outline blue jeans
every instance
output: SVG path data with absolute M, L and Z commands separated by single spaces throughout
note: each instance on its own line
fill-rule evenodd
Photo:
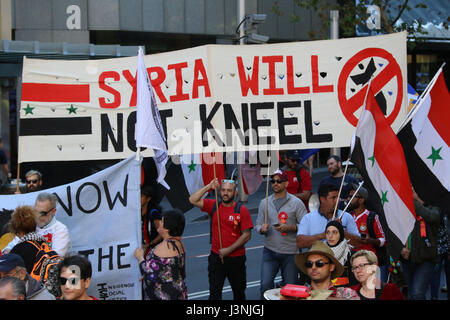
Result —
M 435 264 L 429 262 L 425 262 L 420 264 L 411 263 L 407 263 L 403 264 L 404 270 L 406 271 L 406 275 L 408 287 L 408 300 L 426 300 L 426 294 L 431 282 L 432 277 Z
M 295 263 L 295 254 L 287 254 L 277 253 L 264 247 L 263 251 L 261 268 L 261 272 L 260 295 L 261 300 L 264 300 L 264 292 L 270 289 L 274 289 L 274 280 L 279 270 L 281 269 L 282 283 L 283 285 L 290 284 L 297 284 L 298 275 L 299 271 Z

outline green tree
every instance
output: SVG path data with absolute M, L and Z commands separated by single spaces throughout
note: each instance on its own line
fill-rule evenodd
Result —
M 383 33 L 391 33 L 403 31 L 407 31 L 409 40 L 409 45 L 413 45 L 417 42 L 421 40 L 421 35 L 427 34 L 423 27 L 426 22 L 418 18 L 414 24 L 408 24 L 400 19 L 402 15 L 405 11 L 411 11 L 413 8 L 423 10 L 427 10 L 427 3 L 408 0 L 359 0 L 357 4 L 356 1 L 346 0 L 335 1 L 327 0 L 292 0 L 295 4 L 301 8 L 314 10 L 322 22 L 322 26 L 318 33 L 310 32 L 311 39 L 325 39 L 330 26 L 330 10 L 339 10 L 339 26 L 341 38 L 356 36 L 356 26 L 365 24 L 370 15 L 367 9 L 367 5 L 374 5 L 378 6 L 380 10 L 381 28 L 379 31 Z M 447 12 L 437 12 L 436 14 L 441 18 L 443 27 L 448 30 L 448 24 L 450 21 L 450 17 Z M 279 16 L 284 15 L 279 6 L 279 0 L 275 0 L 272 9 Z M 301 22 L 299 16 L 293 15 L 289 18 L 293 22 Z

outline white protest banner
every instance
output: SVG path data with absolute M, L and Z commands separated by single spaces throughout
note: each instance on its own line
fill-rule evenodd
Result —
M 392 127 L 395 131 L 407 114 L 406 32 L 388 35 L 330 40 L 237 46 L 229 45 L 208 45 L 164 53 L 146 55 L 144 59 L 155 94 L 168 145 L 168 155 L 194 153 L 340 147 L 349 146 L 363 104 L 368 82 L 371 77 L 377 100 Z M 79 61 L 24 59 L 19 146 L 19 162 L 126 158 L 136 151 L 135 133 L 137 89 L 136 73 L 137 57 Z
M 134 253 L 134 249 L 141 246 L 140 209 L 140 164 L 135 157 L 131 157 L 88 177 L 72 183 L 44 190 L 45 192 L 54 193 L 58 199 L 56 218 L 68 227 L 73 248 L 69 248 L 70 254 L 81 254 L 86 255 L 92 264 L 93 273 L 88 293 L 100 299 L 112 300 L 114 299 L 141 300 L 141 293 L 140 272 Z M 13 195 L 0 195 L 0 209 L 14 210 L 19 205 L 34 205 L 39 192 Z

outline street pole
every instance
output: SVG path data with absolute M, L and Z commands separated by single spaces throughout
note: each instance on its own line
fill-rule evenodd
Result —
M 330 17 L 331 21 L 330 26 L 330 38 L 333 39 L 339 39 L 339 11 L 337 10 L 331 10 L 330 13 Z M 341 152 L 340 148 L 331 148 L 330 151 L 331 155 L 336 155 L 341 156 Z
M 244 191 L 243 183 L 242 174 L 241 160 L 245 162 L 245 156 L 240 156 L 241 152 L 237 152 L 237 156 L 238 182 L 238 201 L 244 203 L 248 203 L 248 195 Z M 239 25 L 245 18 L 245 0 L 237 0 L 237 24 Z M 239 44 L 244 46 L 245 42 L 245 28 L 243 23 L 239 29 Z

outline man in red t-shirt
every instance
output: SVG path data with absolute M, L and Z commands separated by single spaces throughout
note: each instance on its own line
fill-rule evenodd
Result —
M 302 161 L 299 150 L 288 150 L 285 154 L 285 165 L 284 171 L 288 177 L 289 182 L 287 188 L 287 192 L 294 195 L 302 200 L 309 213 L 308 203 L 311 196 L 312 185 L 311 181 L 311 177 L 308 171 L 302 167 L 301 162 Z
M 210 296 L 210 300 L 222 300 L 222 291 L 225 279 L 228 278 L 233 292 L 233 296 L 235 300 L 245 300 L 246 279 L 245 250 L 244 245 L 251 239 L 251 231 L 253 224 L 249 211 L 245 206 L 241 205 L 239 210 L 234 210 L 237 204 L 235 198 L 237 195 L 237 186 L 235 180 L 228 180 L 224 179 L 220 186 L 217 178 L 207 185 L 193 193 L 190 197 L 189 200 L 193 205 L 208 213 L 212 218 L 212 226 L 211 231 L 212 237 L 212 244 L 211 251 L 208 261 L 208 271 Z M 217 190 L 220 187 L 221 200 L 217 209 L 215 200 L 211 199 L 203 199 L 203 197 L 209 190 L 213 189 Z
M 377 248 L 385 246 L 385 235 L 378 217 L 378 215 L 374 215 L 373 232 L 377 238 L 371 238 L 369 230 L 368 219 L 370 211 L 366 209 L 366 202 L 368 198 L 368 191 L 363 187 L 361 187 L 348 206 L 348 210 L 354 218 L 361 236 L 360 245 L 356 251 L 363 250 L 369 250 L 377 254 Z M 351 185 L 347 200 L 348 202 L 352 198 L 356 191 L 356 186 Z

